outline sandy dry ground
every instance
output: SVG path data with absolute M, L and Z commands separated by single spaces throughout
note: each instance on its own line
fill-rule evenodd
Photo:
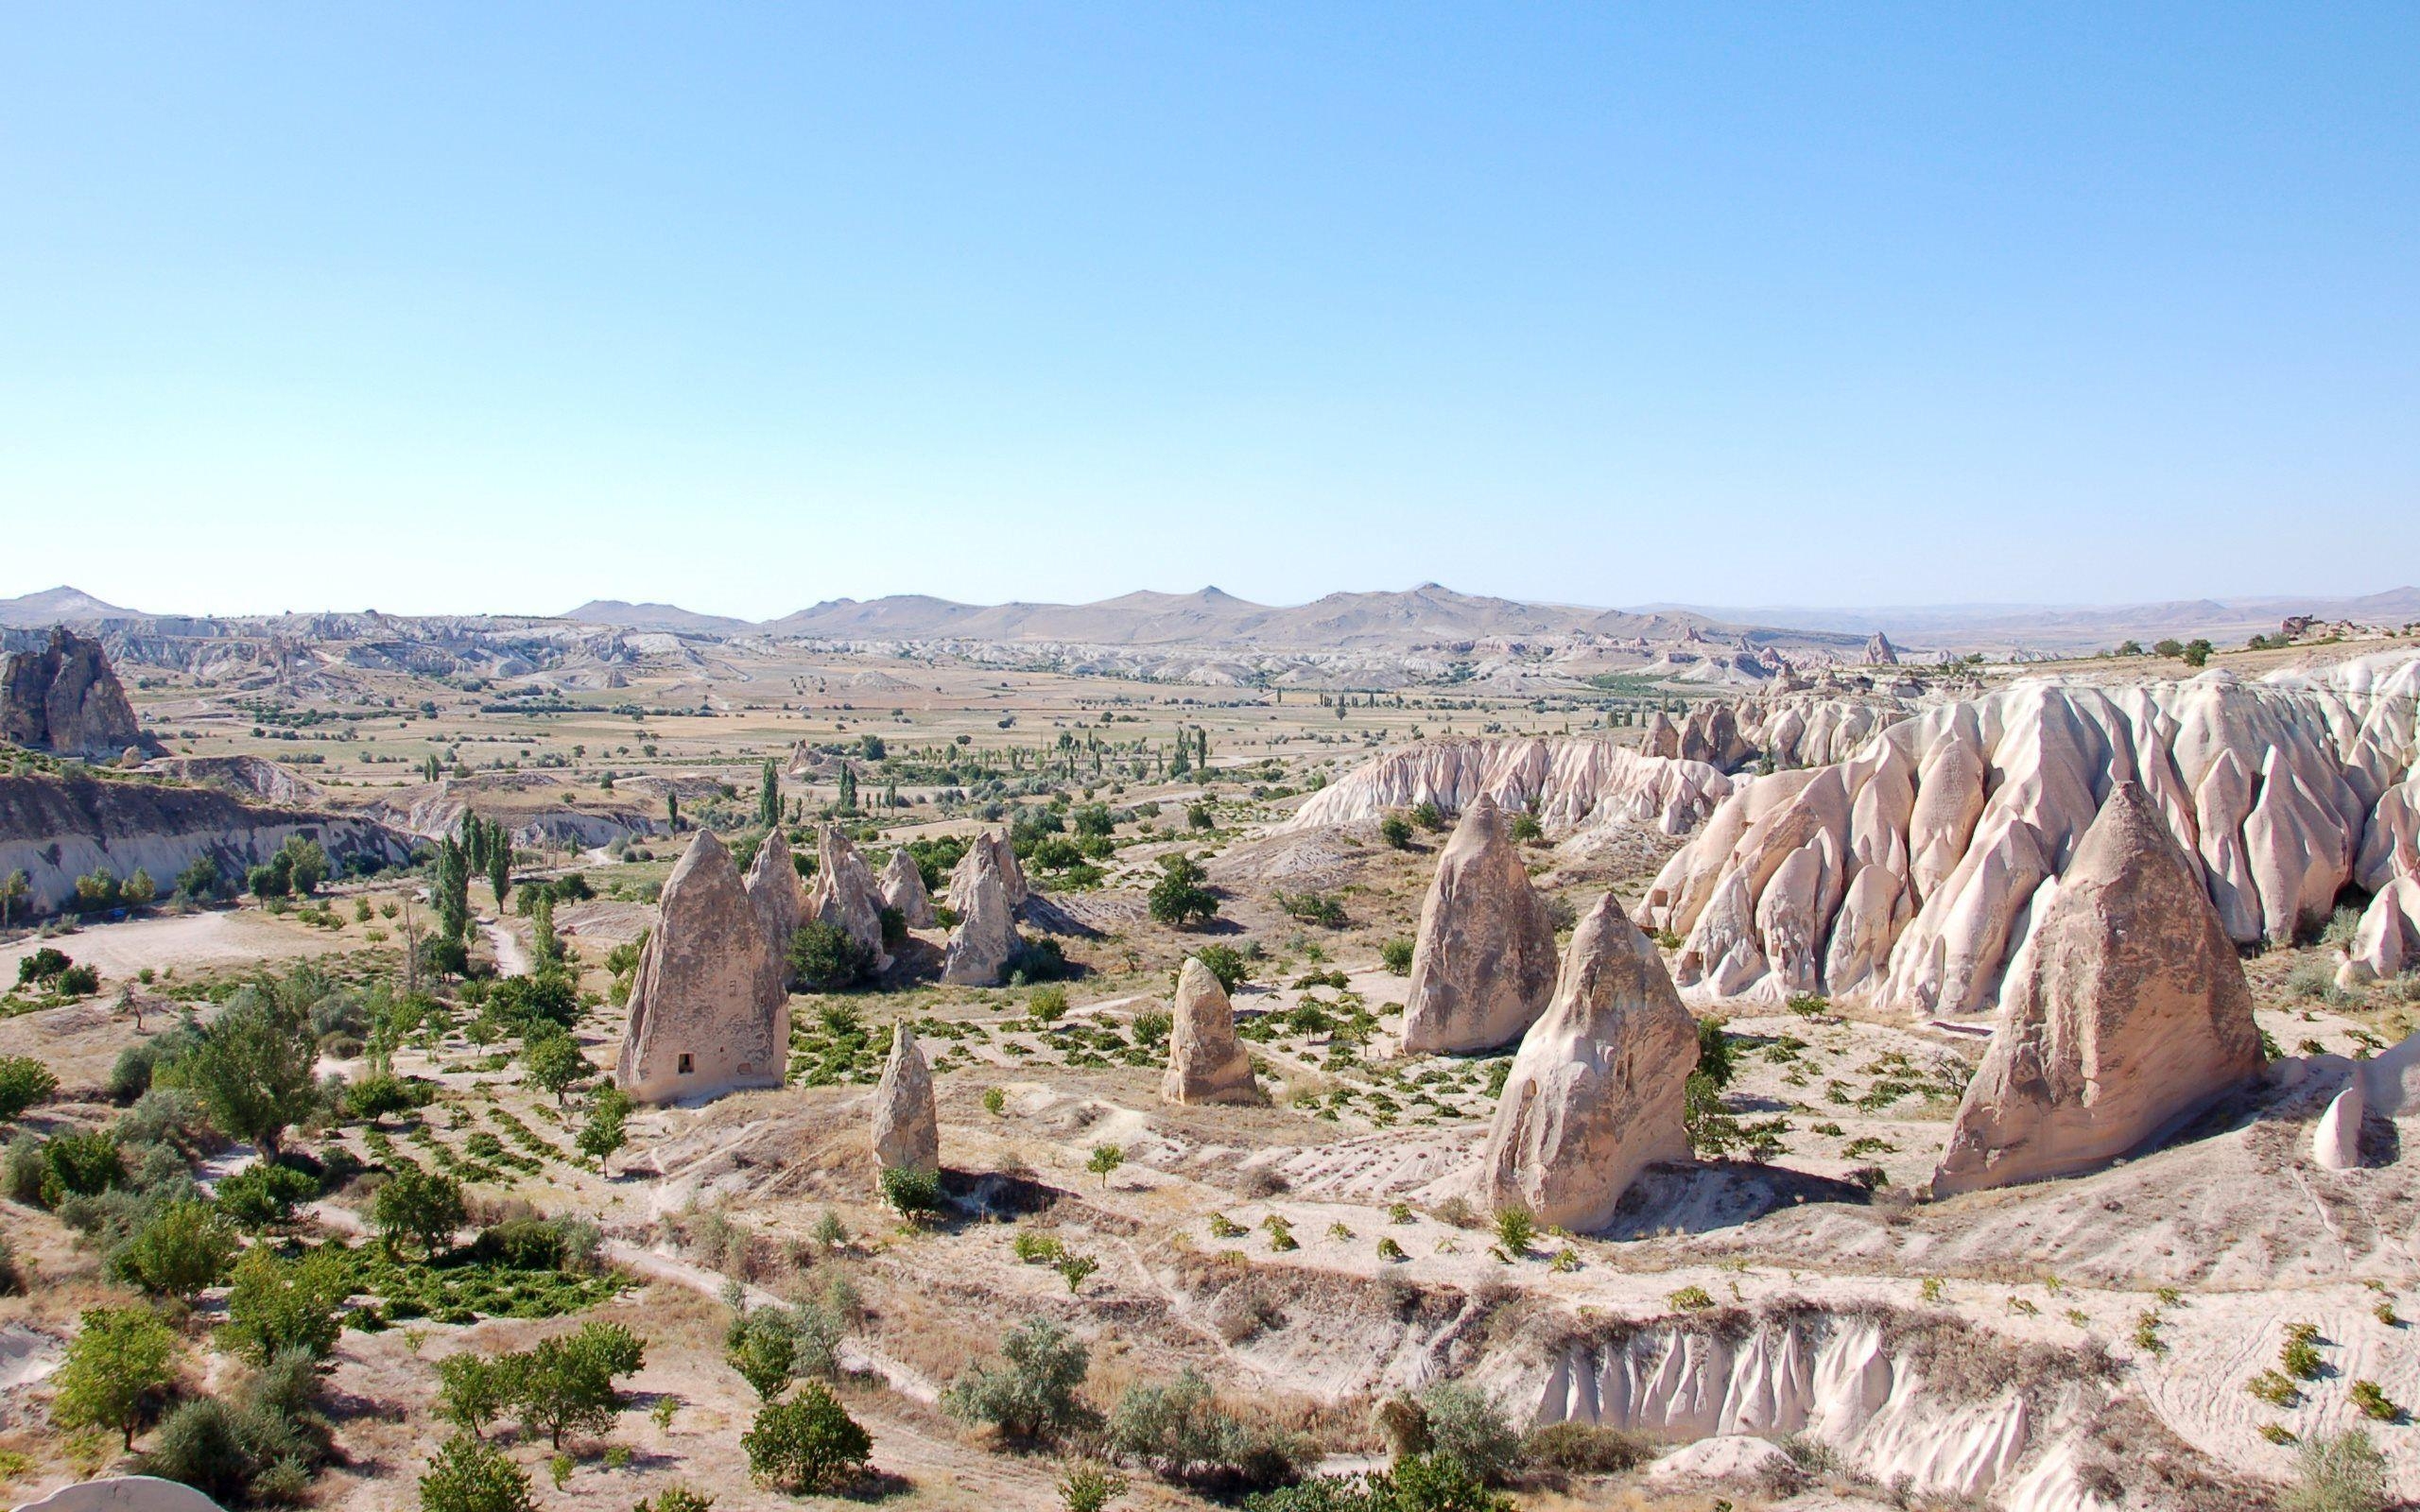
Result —
M 219 968 L 244 969 L 259 963 L 327 954 L 359 942 L 321 935 L 248 908 L 166 916 L 84 926 L 71 935 L 46 939 L 28 937 L 0 947 L 0 982 L 14 983 L 19 961 L 43 946 L 60 949 L 78 962 L 95 966 L 106 979 L 132 978 L 145 968 L 163 972 L 172 968 L 186 974 Z

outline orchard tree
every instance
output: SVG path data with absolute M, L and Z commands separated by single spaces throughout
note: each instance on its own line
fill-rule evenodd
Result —
M 173 1383 L 177 1342 L 175 1332 L 147 1306 L 85 1310 L 78 1332 L 67 1347 L 63 1362 L 54 1378 L 57 1393 L 51 1409 L 54 1421 L 63 1428 L 95 1427 L 120 1430 L 124 1448 L 131 1451 L 134 1435 L 149 1407 Z

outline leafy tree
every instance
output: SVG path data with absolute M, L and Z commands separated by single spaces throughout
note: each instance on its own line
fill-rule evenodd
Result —
M 294 891 L 306 896 L 312 895 L 329 875 L 329 859 L 319 842 L 300 835 L 288 836 L 278 853 Z
M 255 1162 L 218 1182 L 216 1193 L 219 1208 L 223 1214 L 244 1228 L 258 1231 L 290 1221 L 295 1206 L 317 1195 L 320 1183 L 305 1172 L 287 1165 L 265 1160 Z
M 804 989 L 816 991 L 838 991 L 856 986 L 873 972 L 873 954 L 838 926 L 820 919 L 804 922 L 792 936 L 787 955 L 793 977 Z
M 1163 875 L 1150 888 L 1148 901 L 1150 917 L 1161 923 L 1182 927 L 1190 923 L 1205 922 L 1217 915 L 1219 902 L 1204 884 L 1201 867 L 1185 855 L 1176 854 L 1163 859 Z
M 761 768 L 756 815 L 757 824 L 769 831 L 779 825 L 781 818 L 781 800 L 775 762 L 769 756 L 764 762 Z
M 1409 848 L 1414 834 L 1410 822 L 1399 814 L 1390 813 L 1382 818 L 1379 828 L 1380 838 L 1389 848 L 1400 850 Z
M 568 1090 L 591 1074 L 595 1068 L 587 1061 L 577 1041 L 567 1033 L 537 1036 L 525 1041 L 526 1076 L 530 1084 L 556 1096 L 560 1107 Z
M 31 1107 L 46 1099 L 56 1091 L 58 1085 L 56 1074 L 42 1061 L 30 1056 L 0 1056 L 0 1120 L 14 1120 Z
M 726 1351 L 726 1361 L 765 1402 L 776 1398 L 791 1381 L 797 1361 L 797 1339 L 785 1317 L 773 1315 L 774 1310 L 764 1309 L 735 1321 L 735 1337 Z
M 418 1482 L 422 1512 L 535 1512 L 527 1475 L 506 1455 L 473 1434 L 457 1433 L 441 1446 Z
M 878 1182 L 884 1200 L 904 1217 L 917 1219 L 940 1211 L 942 1201 L 942 1186 L 937 1173 L 917 1170 L 903 1166 L 887 1166 L 880 1172 Z
M 2184 644 L 2173 638 L 2165 638 L 2154 643 L 2152 649 L 2155 654 L 2161 657 L 2173 659 L 2181 656 L 2185 650 Z
M 492 1357 L 467 1350 L 441 1359 L 437 1365 L 440 1385 L 437 1412 L 441 1418 L 475 1437 L 511 1404 L 519 1387 L 513 1372 L 518 1356 Z
M 2199 668 L 2204 666 L 2215 648 L 2209 639 L 2196 638 L 2184 645 L 2180 654 L 2182 660 L 2188 667 Z
M 157 888 L 155 883 L 146 868 L 137 868 L 120 890 L 121 900 L 130 906 L 138 908 L 149 906 L 157 898 Z
M 825 1491 L 844 1486 L 865 1473 L 872 1448 L 871 1436 L 821 1382 L 808 1382 L 792 1401 L 765 1403 L 741 1441 L 752 1474 L 761 1480 L 803 1492 Z
M 216 860 L 207 853 L 198 857 L 178 874 L 175 883 L 176 891 L 185 897 L 196 900 L 207 899 L 216 893 L 219 885 L 220 875 Z
M 1409 937 L 1395 936 L 1381 943 L 1380 952 L 1382 964 L 1391 972 L 1397 975 L 1409 974 L 1415 951 L 1415 942 Z
M 1085 1168 L 1100 1177 L 1105 1188 L 1109 1178 L 1122 1164 L 1125 1159 L 1122 1149 L 1115 1144 L 1105 1143 L 1095 1147 Z
M 504 904 L 511 886 L 512 847 L 509 836 L 500 837 L 492 835 L 488 846 L 485 872 L 499 910 Z
M 1699 1050 L 1697 1071 L 1718 1088 L 1727 1085 L 1734 1073 L 1730 1041 L 1720 1018 L 1707 1018 L 1698 1021 L 1697 1029 Z
M 179 1076 L 199 1095 L 214 1125 L 232 1137 L 252 1142 L 266 1158 L 275 1160 L 285 1130 L 316 1108 L 319 1088 L 315 1077 L 318 1048 L 305 1005 L 294 1000 L 299 994 L 264 985 L 240 991 L 204 1033 L 201 1042 L 180 1061 Z
M 460 1182 L 451 1176 L 406 1165 L 380 1186 L 372 1202 L 372 1218 L 390 1250 L 403 1240 L 417 1241 L 425 1255 L 432 1256 L 451 1243 L 454 1232 L 465 1222 L 467 1215 Z
M 112 1259 L 112 1269 L 148 1292 L 188 1301 L 221 1280 L 241 1245 L 233 1226 L 207 1201 L 181 1199 L 161 1207 Z
M 81 1315 L 79 1332 L 70 1342 L 57 1375 L 52 1418 L 61 1428 L 101 1427 L 117 1429 L 128 1451 L 148 1408 L 173 1382 L 177 1341 L 174 1332 L 147 1306 L 86 1310 Z
M 551 1446 L 560 1449 L 565 1432 L 603 1432 L 622 1404 L 612 1378 L 636 1371 L 643 1362 L 643 1344 L 620 1325 L 590 1322 L 572 1334 L 546 1339 L 519 1358 L 515 1367 L 515 1406 L 527 1428 L 547 1433 Z
M 627 1118 L 632 1105 L 628 1096 L 617 1089 L 610 1089 L 592 1101 L 587 1121 L 577 1137 L 578 1147 L 585 1154 L 603 1163 L 627 1142 Z
M 1173 1383 L 1132 1385 L 1120 1398 L 1108 1419 L 1108 1442 L 1120 1459 L 1141 1465 L 1159 1477 L 1221 1494 L 1273 1485 L 1290 1478 L 1309 1447 L 1292 1435 L 1244 1421 L 1220 1407 L 1208 1383 L 1188 1368 Z
M 840 765 L 838 785 L 837 806 L 842 813 L 856 813 L 858 805 L 857 782 L 852 766 L 844 760 Z
M 469 926 L 468 887 L 472 870 L 470 858 L 464 848 L 450 836 L 440 841 L 432 881 L 432 903 L 440 917 L 440 938 L 458 943 L 464 941 Z
M 1219 983 L 1221 989 L 1231 994 L 1250 977 L 1249 966 L 1243 954 L 1231 946 L 1216 943 L 1203 946 L 1194 953 L 1194 958 L 1200 960 Z
M 350 1268 L 339 1254 L 323 1248 L 285 1261 L 266 1246 L 248 1248 L 236 1263 L 228 1301 L 228 1320 L 220 1334 L 230 1349 L 265 1366 L 289 1349 L 300 1349 L 320 1360 L 332 1350 L 341 1331 L 337 1313 L 353 1290 Z
M 30 876 L 24 868 L 16 868 L 0 878 L 0 928 L 5 928 L 13 920 L 16 911 L 24 906 L 30 895 Z
M 43 1207 L 55 1208 L 69 1196 L 93 1196 L 123 1185 L 126 1179 L 125 1162 L 115 1134 L 105 1130 L 61 1132 L 49 1138 L 40 1145 L 41 1168 L 38 1192 Z
M 977 1365 L 959 1376 L 941 1396 L 942 1410 L 965 1421 L 989 1424 L 1012 1440 L 1039 1441 L 1084 1423 L 1088 1413 L 1077 1394 L 1089 1368 L 1089 1350 L 1062 1324 L 1035 1316 L 1009 1334 L 1000 1346 L 1005 1364 L 997 1369 Z
M 1432 800 L 1424 799 L 1409 811 L 1409 817 L 1414 824 L 1432 833 L 1443 832 L 1447 826 L 1447 822 L 1439 805 Z

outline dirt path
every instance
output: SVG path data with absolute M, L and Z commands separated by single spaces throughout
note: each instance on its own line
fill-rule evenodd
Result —
M 494 954 L 498 974 L 507 977 L 527 975 L 531 968 L 527 951 L 517 936 L 500 919 L 481 920 L 480 926 Z

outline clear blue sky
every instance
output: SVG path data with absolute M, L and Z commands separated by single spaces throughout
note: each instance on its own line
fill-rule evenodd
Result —
M 884 5 L 13 5 L 0 29 L 0 594 L 67 582 L 144 609 L 560 610 L 595 594 L 768 616 L 825 597 L 917 591 L 982 601 L 1219 586 L 1273 602 L 1433 578 L 1468 590 L 1596 604 L 2058 601 L 2384 588 L 2420 574 L 2420 6 L 2381 6 Z

